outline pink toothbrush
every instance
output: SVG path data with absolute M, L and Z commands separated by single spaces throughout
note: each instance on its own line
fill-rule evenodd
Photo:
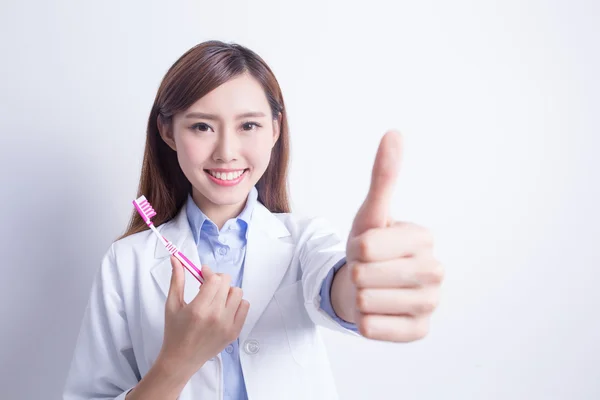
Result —
M 183 253 L 176 248 L 176 246 L 159 233 L 151 220 L 151 218 L 157 214 L 145 197 L 143 195 L 133 201 L 133 204 L 144 221 L 155 234 L 163 244 L 171 255 L 174 255 L 182 264 L 201 284 L 204 283 L 204 278 L 201 270 L 194 265 Z

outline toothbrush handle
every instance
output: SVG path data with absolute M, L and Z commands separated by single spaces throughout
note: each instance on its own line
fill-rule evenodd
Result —
M 190 273 L 202 284 L 204 283 L 204 277 L 201 270 L 197 267 L 172 243 L 162 235 L 159 232 L 153 224 L 150 221 L 148 224 L 149 227 L 161 241 L 171 255 L 175 256 Z
M 176 249 L 175 253 L 173 254 L 191 274 L 202 284 L 204 283 L 204 278 L 201 270 L 194 265 L 182 252 Z

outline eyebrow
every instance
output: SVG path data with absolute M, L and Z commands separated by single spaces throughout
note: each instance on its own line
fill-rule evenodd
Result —
M 200 112 L 192 112 L 185 115 L 185 118 L 194 118 L 212 120 L 220 120 L 219 116 Z M 241 119 L 251 117 L 265 117 L 265 114 L 261 112 L 248 112 L 237 115 L 236 119 Z

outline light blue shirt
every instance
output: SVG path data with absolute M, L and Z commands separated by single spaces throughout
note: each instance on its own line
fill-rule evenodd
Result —
M 254 186 L 249 194 L 245 207 L 236 218 L 229 219 L 220 230 L 197 206 L 190 195 L 188 195 L 186 208 L 188 221 L 190 225 L 202 264 L 209 265 L 214 272 L 225 273 L 231 276 L 231 285 L 241 287 L 243 275 L 247 239 L 248 227 L 251 223 L 252 213 L 257 203 L 258 192 Z M 224 400 L 247 400 L 247 394 L 239 356 L 239 343 L 237 339 L 227 346 L 221 353 L 223 363 L 224 395 Z M 345 264 L 345 258 L 343 258 L 331 269 L 321 289 L 321 308 L 339 323 L 348 329 L 358 331 L 356 325 L 340 319 L 335 313 L 331 304 L 330 293 L 331 286 L 335 272 Z

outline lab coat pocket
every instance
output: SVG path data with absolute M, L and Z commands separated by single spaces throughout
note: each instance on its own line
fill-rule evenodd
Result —
M 315 349 L 316 335 L 316 328 L 309 316 L 304 305 L 304 299 L 301 280 L 289 285 L 287 285 L 277 290 L 274 295 L 277 304 L 282 317 L 290 348 L 294 360 L 301 365 L 307 365 L 312 358 Z

